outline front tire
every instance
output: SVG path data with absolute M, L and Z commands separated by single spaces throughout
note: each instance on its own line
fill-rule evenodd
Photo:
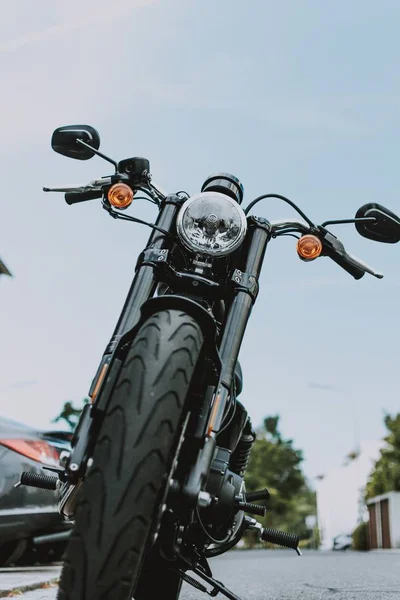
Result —
M 170 473 L 174 463 L 187 411 L 186 399 L 203 343 L 203 337 L 199 326 L 193 318 L 177 310 L 167 310 L 155 314 L 146 321 L 133 341 L 122 366 L 105 415 L 93 454 L 93 463 L 83 484 L 77 504 L 74 529 L 67 548 L 60 584 L 58 600 L 130 600 L 135 591 L 145 555 L 160 519 L 160 509 L 167 493 Z M 145 593 L 141 589 L 140 600 L 145 600 Z

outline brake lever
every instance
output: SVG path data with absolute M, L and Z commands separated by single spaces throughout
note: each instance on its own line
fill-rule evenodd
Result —
M 385 275 L 381 273 L 376 271 L 371 267 L 370 267 L 363 261 L 352 255 L 348 253 L 346 253 L 349 258 L 356 262 L 359 267 L 363 269 L 367 273 L 379 279 L 383 279 Z
M 332 234 L 323 227 L 321 225 L 319 229 L 323 234 L 323 243 L 332 251 L 344 259 L 350 259 L 354 266 L 355 266 L 367 273 L 381 280 L 384 276 L 383 274 L 376 271 L 371 267 L 361 260 L 347 252 L 342 242 Z

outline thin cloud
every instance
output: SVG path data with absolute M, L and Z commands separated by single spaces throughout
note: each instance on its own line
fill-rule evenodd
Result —
M 335 386 L 330 384 L 326 384 L 315 382 L 309 382 L 308 385 L 309 388 L 313 389 L 317 389 L 321 390 L 330 391 L 335 389 Z
M 119 17 L 124 14 L 132 12 L 135 9 L 153 4 L 158 0 L 114 0 L 113 4 L 101 9 L 93 8 L 81 17 L 62 24 L 56 25 L 18 37 L 1 45 L 0 46 L 0 53 L 4 53 L 11 52 L 32 44 L 45 41 L 61 35 L 72 30 L 78 29 L 86 25 L 94 26 L 94 24 L 98 25 L 101 23 L 109 23 L 110 19 Z
M 38 384 L 39 383 L 38 381 L 34 379 L 29 379 L 31 380 L 25 380 L 15 381 L 5 386 L 1 386 L 0 390 L 5 391 L 13 389 L 22 389 L 29 388 Z
M 12 383 L 10 387 L 15 389 L 19 389 L 24 388 L 31 387 L 38 384 L 38 381 L 36 380 L 25 380 L 23 381 L 19 381 Z

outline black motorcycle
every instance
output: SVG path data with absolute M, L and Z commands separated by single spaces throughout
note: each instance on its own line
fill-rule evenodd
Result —
M 250 313 L 258 295 L 259 277 L 269 240 L 290 235 L 297 238 L 297 254 L 306 262 L 327 255 L 357 280 L 368 273 L 378 278 L 384 277 L 345 251 L 343 244 L 326 227 L 330 225 L 352 222 L 363 237 L 390 244 L 400 241 L 400 218 L 379 204 L 365 204 L 352 219 L 327 221 L 317 226 L 290 200 L 274 193 L 258 197 L 242 210 L 243 186 L 236 177 L 222 172 L 208 178 L 197 195 L 191 196 L 183 191 L 168 195 L 153 183 L 148 159 L 133 157 L 117 162 L 99 152 L 100 137 L 94 128 L 84 125 L 60 127 L 53 133 L 52 146 L 57 153 L 83 161 L 97 155 L 114 165 L 115 173 L 80 188 L 43 189 L 65 193 L 65 200 L 70 205 L 99 198 L 111 217 L 143 224 L 152 228 L 146 247 L 138 258 L 134 278 L 113 335 L 104 353 L 89 393 L 92 403 L 85 406 L 73 438 L 71 452 L 53 475 L 22 474 L 22 484 L 60 490 L 59 512 L 75 522 L 65 556 L 58 599 L 68 600 L 152 600 L 162 594 L 163 600 L 177 600 L 183 580 L 206 593 L 238 600 L 237 596 L 213 577 L 207 559 L 224 553 L 236 545 L 246 530 L 256 530 L 261 540 L 298 550 L 299 537 L 272 529 L 264 529 L 251 515 L 264 515 L 268 490 L 246 493 L 245 474 L 255 435 L 249 416 L 238 398 L 243 386 L 238 356 Z M 292 206 L 302 220 L 271 221 L 251 214 L 254 205 L 265 198 L 278 198 Z M 154 225 L 123 212 L 139 196 L 157 205 L 158 215 Z

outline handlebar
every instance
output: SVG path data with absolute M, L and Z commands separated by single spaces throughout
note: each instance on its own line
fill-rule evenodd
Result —
M 323 254 L 329 257 L 357 280 L 362 278 L 366 272 L 379 279 L 383 279 L 383 274 L 376 272 L 362 261 L 348 253 L 345 249 L 344 244 L 322 226 L 313 229 L 306 222 L 295 220 L 285 220 L 283 221 L 271 221 L 272 231 L 275 236 L 283 235 L 290 231 L 295 231 L 304 234 L 308 233 L 316 235 L 320 238 L 323 245 Z
M 102 180 L 96 180 L 86 187 L 78 188 L 74 188 L 59 190 L 61 191 L 65 191 L 65 201 L 70 205 L 90 200 L 102 198 L 102 190 L 100 186 L 106 186 L 110 184 L 110 178 L 106 178 Z M 149 187 L 153 196 L 160 200 L 165 198 L 167 194 L 163 190 L 153 183 L 149 183 Z
M 279 236 L 285 233 L 290 230 L 294 230 L 298 232 L 306 234 L 311 232 L 310 226 L 304 221 L 295 220 L 275 220 L 270 222 L 272 229 L 273 235 Z
M 43 187 L 43 191 L 48 192 L 64 192 L 66 202 L 70 205 L 90 200 L 102 198 L 102 188 L 111 185 L 112 181 L 112 177 L 104 177 L 104 178 L 91 181 L 90 183 L 85 186 L 73 187 L 63 187 L 53 188 Z M 155 183 L 149 180 L 148 185 L 148 192 L 151 197 L 158 202 L 166 198 L 167 193 Z
M 93 190 L 79 191 L 69 192 L 65 193 L 65 202 L 69 205 L 86 201 L 91 200 L 102 198 L 102 189 L 95 189 Z
M 274 238 L 292 232 L 298 232 L 302 234 L 312 234 L 318 236 L 323 245 L 323 250 L 322 254 L 329 257 L 357 280 L 362 278 L 366 272 L 380 279 L 383 278 L 383 274 L 375 272 L 373 269 L 355 257 L 347 253 L 342 243 L 323 226 L 314 226 L 311 221 L 306 222 L 297 220 L 282 220 L 271 222 L 272 234 Z M 44 191 L 54 191 L 65 192 L 65 201 L 70 205 L 96 199 L 102 198 L 103 194 L 102 188 L 110 184 L 112 180 L 109 176 L 101 179 L 92 181 L 89 185 L 81 187 L 51 188 L 43 188 Z M 153 182 L 149 181 L 148 188 L 152 197 L 159 200 L 166 198 L 166 193 Z
M 166 191 L 165 191 L 153 181 L 150 181 L 149 183 L 149 187 L 157 196 L 160 200 L 162 200 L 166 198 L 168 194 Z

